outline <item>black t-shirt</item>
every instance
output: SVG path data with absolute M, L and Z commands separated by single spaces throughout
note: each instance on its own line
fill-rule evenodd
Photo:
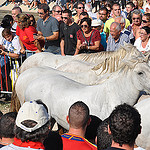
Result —
M 60 38 L 64 38 L 64 51 L 65 55 L 74 55 L 76 48 L 77 41 L 77 37 L 76 33 L 79 29 L 79 26 L 75 23 L 74 23 L 70 26 L 69 26 L 64 23 L 63 22 L 60 26 Z
M 0 143 L 0 148 L 3 148 L 1 147 L 6 146 L 1 144 Z

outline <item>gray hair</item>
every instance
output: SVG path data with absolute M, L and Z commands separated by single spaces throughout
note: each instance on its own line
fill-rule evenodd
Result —
M 120 23 L 125 23 L 125 18 L 122 16 L 117 16 L 116 19 L 118 18 L 122 18 L 120 20 Z
M 85 4 L 85 10 L 86 8 L 87 12 L 92 12 L 92 6 L 88 3 Z
M 142 14 L 140 10 L 136 9 L 131 12 L 131 17 L 133 17 L 133 14 L 140 15 L 141 20 L 142 18 Z
M 52 11 L 55 11 L 56 7 L 60 7 L 62 11 L 62 7 L 59 5 L 55 5 L 52 7 Z
M 113 25 L 116 25 L 116 29 L 117 31 L 121 31 L 121 27 L 120 23 L 116 22 L 113 22 L 110 27 Z

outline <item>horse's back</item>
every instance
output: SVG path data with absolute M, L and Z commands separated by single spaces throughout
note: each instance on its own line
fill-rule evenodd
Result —
M 150 121 L 149 117 L 150 113 L 149 108 L 150 110 L 150 98 L 146 99 L 145 99 L 137 103 L 135 106 L 139 112 L 141 116 L 141 126 L 142 124 L 141 135 L 140 133 L 136 140 L 136 144 L 141 147 L 145 148 L 146 150 L 150 149 Z

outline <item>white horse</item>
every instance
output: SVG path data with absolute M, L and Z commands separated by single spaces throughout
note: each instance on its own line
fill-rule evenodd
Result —
M 149 108 L 150 110 L 150 98 L 146 99 L 145 99 L 137 103 L 135 106 L 141 115 L 141 123 L 142 127 L 141 134 L 140 133 L 136 140 L 136 144 L 141 147 L 145 148 L 146 150 L 150 150 L 150 119 L 149 117 L 150 113 Z
M 105 61 L 104 60 L 108 59 L 111 60 L 111 64 L 113 67 L 111 68 L 115 68 L 120 62 L 123 58 L 126 59 L 133 57 L 142 56 L 143 56 L 143 54 L 137 50 L 134 46 L 130 44 L 127 44 L 123 47 L 119 47 L 121 48 L 117 50 L 119 51 L 109 52 L 103 52 L 88 54 L 82 54 L 74 56 L 66 56 L 56 55 L 49 53 L 40 53 L 33 55 L 25 60 L 21 67 L 20 72 L 21 73 L 27 69 L 34 67 L 37 67 L 46 66 L 50 67 L 63 71 L 76 73 L 81 72 L 86 72 L 93 68 L 96 65 L 100 64 Z
M 19 77 L 16 83 L 15 89 L 19 99 L 23 104 L 24 100 L 24 96 L 26 101 L 37 99 L 41 99 L 49 108 L 49 112 L 53 118 L 55 118 L 57 122 L 65 128 L 68 129 L 68 125 L 66 121 L 66 118 L 69 107 L 76 101 L 81 100 L 85 102 L 89 107 L 92 115 L 94 115 L 102 119 L 108 117 L 112 110 L 115 106 L 125 102 L 131 105 L 135 104 L 138 97 L 140 91 L 145 91 L 150 94 L 150 68 L 144 60 L 139 58 L 139 60 L 134 61 L 136 62 L 129 61 L 124 64 L 121 69 L 116 72 L 112 73 L 108 78 L 108 76 L 97 85 L 90 86 L 79 83 L 65 77 L 56 73 L 52 73 L 51 75 L 47 75 L 33 79 L 30 83 L 25 86 L 27 87 L 22 88 L 22 82 L 23 80 L 27 81 L 29 79 Z

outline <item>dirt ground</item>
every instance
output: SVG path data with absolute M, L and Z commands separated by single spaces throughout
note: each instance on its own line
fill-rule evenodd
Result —
M 4 114 L 10 111 L 10 105 L 11 103 L 9 99 L 9 102 L 6 98 L 0 97 L 0 111 Z

